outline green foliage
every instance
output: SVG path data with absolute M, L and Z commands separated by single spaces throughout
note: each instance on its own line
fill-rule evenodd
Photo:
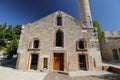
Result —
M 15 33 L 14 31 L 15 35 L 16 33 L 15 38 L 20 39 L 21 29 L 22 29 L 21 25 L 18 25 L 14 27 L 14 28 Z
M 97 21 L 93 21 L 93 27 L 97 28 L 98 36 L 99 41 L 100 40 L 102 36 L 101 26 L 100 25 Z
M 12 40 L 9 44 L 5 45 L 7 46 L 2 49 L 7 53 L 5 54 L 8 54 L 8 58 L 12 58 L 13 54 L 17 54 L 18 42 L 18 41 L 19 40 L 16 39 Z
M 6 33 L 7 23 L 4 23 L 6 24 L 0 25 L 0 49 L 5 46 L 6 46 L 6 41 L 7 43 L 6 39 L 5 35 L 6 37 Z
M 9 29 L 8 27 L 7 31 L 6 35 L 7 33 L 6 37 L 8 40 L 9 41 L 13 40 L 15 37 L 15 32 L 13 28 L 12 29 L 12 25 L 9 25 Z
M 16 54 L 17 52 L 18 45 L 18 41 L 20 37 L 21 31 L 21 25 L 18 25 L 14 27 L 11 25 L 8 26 L 8 29 L 7 27 L 7 23 L 6 23 L 2 25 L 0 25 L 0 49 L 3 49 L 6 53 L 7 55 L 8 53 L 8 58 L 12 58 L 13 54 Z

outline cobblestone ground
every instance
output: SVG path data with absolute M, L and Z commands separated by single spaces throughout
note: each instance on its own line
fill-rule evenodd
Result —
M 50 73 L 47 75 L 46 76 L 44 79 L 45 80 L 120 80 L 120 74 L 111 74 L 107 75 L 95 76 L 87 76 L 73 77 L 69 77 L 68 75 L 55 72 L 51 72 L 53 73 Z

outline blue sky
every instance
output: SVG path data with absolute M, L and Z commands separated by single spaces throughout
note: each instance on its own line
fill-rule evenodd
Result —
M 63 11 L 77 19 L 79 19 L 78 10 L 77 0 L 0 0 L 0 24 L 2 24 L 6 22 L 9 24 L 12 24 L 13 26 L 19 24 L 25 24 L 33 22 L 54 12 L 58 10 L 59 10 Z M 93 19 L 93 20 L 97 20 L 101 25 L 103 31 L 108 31 L 120 30 L 120 0 L 90 0 L 91 11 Z

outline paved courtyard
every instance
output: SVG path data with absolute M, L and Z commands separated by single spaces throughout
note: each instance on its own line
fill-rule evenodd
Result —
M 36 72 L 30 71 L 32 72 L 24 71 L 16 70 L 11 68 L 5 67 L 0 66 L 0 80 L 43 80 L 44 76 L 46 76 L 47 73 L 43 72 Z
M 120 80 L 120 74 L 113 74 L 109 73 L 111 74 L 105 74 L 108 72 L 103 72 L 104 75 L 97 75 L 98 74 L 102 74 L 102 72 L 96 72 L 96 75 L 93 74 L 90 74 L 90 72 L 83 75 L 79 76 L 74 76 L 61 73 L 56 72 L 46 73 L 48 72 L 33 71 L 22 71 L 7 67 L 1 66 L 0 67 L 0 80 Z M 76 74 L 80 74 L 80 72 L 75 72 Z M 95 73 L 94 71 L 93 73 Z
M 0 66 L 0 80 L 120 80 L 120 74 L 111 73 L 106 71 L 79 71 L 69 72 L 69 74 L 60 73 L 56 72 L 52 72 L 48 73 L 49 72 L 32 71 L 28 71 L 16 70 L 15 67 L 15 62 L 16 64 L 15 60 L 13 63 L 8 65 Z
M 90 76 L 87 75 L 75 77 L 72 77 L 64 74 L 53 72 L 52 73 L 48 73 L 44 79 L 45 80 L 120 80 L 120 74 L 112 74 L 100 75 L 88 75 Z M 102 73 L 104 74 L 104 72 Z
M 86 76 L 74 77 L 70 79 L 72 80 L 120 80 L 120 75 L 116 74 L 112 75 L 108 75 L 96 76 Z

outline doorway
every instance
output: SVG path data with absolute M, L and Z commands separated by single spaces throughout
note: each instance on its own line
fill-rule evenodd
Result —
M 79 55 L 79 66 L 80 70 L 87 70 L 86 61 L 86 55 Z
M 37 70 L 38 62 L 38 54 L 31 54 L 31 62 L 30 69 L 33 70 Z
M 56 70 L 64 71 L 64 54 L 62 53 L 54 53 L 53 57 L 54 55 L 54 58 L 53 69 Z

